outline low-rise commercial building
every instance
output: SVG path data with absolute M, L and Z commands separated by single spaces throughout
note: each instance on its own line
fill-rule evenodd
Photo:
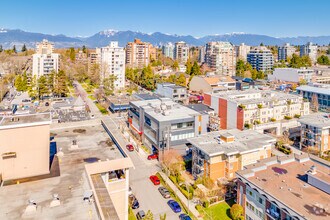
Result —
M 222 129 L 229 129 L 236 128 L 241 130 L 249 125 L 258 124 L 267 124 L 272 128 L 272 122 L 279 121 L 286 118 L 289 119 L 291 118 L 309 114 L 309 102 L 305 102 L 302 96 L 274 91 L 264 91 L 252 89 L 242 91 L 232 91 L 222 92 L 214 94 L 210 93 L 204 94 L 204 104 L 208 105 L 216 111 L 214 112 L 219 115 Z
M 275 68 L 273 73 L 268 75 L 268 79 L 272 81 L 281 81 L 298 83 L 302 81 L 304 81 L 308 83 L 311 82 L 315 73 L 313 69 L 309 69 L 301 68 L 300 69 L 296 68 Z
M 188 99 L 188 95 L 187 90 L 185 87 L 176 85 L 172 83 L 157 83 L 155 93 L 160 96 L 163 97 L 167 98 L 171 98 L 173 101 L 181 103 L 187 103 Z
M 48 174 L 50 166 L 50 130 L 51 118 L 49 112 L 40 114 L 13 116 L 8 116 L 0 117 L 0 141 L 1 145 L 0 150 L 0 182 L 3 181 Z
M 189 84 L 189 88 L 191 91 L 207 93 L 217 93 L 221 91 L 234 90 L 236 87 L 236 81 L 230 77 L 228 76 L 215 75 L 213 76 L 208 76 L 210 77 L 204 76 L 194 76 L 192 79 Z
M 214 131 L 197 137 L 188 139 L 189 143 L 191 143 L 193 148 L 192 165 L 192 173 L 195 178 L 204 176 L 209 177 L 213 180 L 216 180 L 220 178 L 228 178 L 230 179 L 235 177 L 235 172 L 242 169 L 244 166 L 255 163 L 261 159 L 271 157 L 271 145 L 276 142 L 276 139 L 268 135 L 262 134 L 252 130 L 241 131 L 237 129 L 232 129 L 230 130 Z
M 315 105 L 316 104 L 318 105 L 319 110 L 326 111 L 328 111 L 330 107 L 330 85 L 320 85 L 316 86 L 304 85 L 296 88 L 297 92 L 303 96 L 303 98 L 308 99 L 311 103 L 311 104 Z M 316 103 L 315 103 L 313 104 L 313 102 L 318 102 Z M 315 101 L 312 100 L 315 99 Z
M 311 114 L 303 117 L 299 119 L 300 125 L 301 123 L 301 132 L 300 147 L 302 148 L 307 147 L 311 147 L 321 152 L 327 151 L 330 150 L 330 114 L 328 113 L 319 113 L 315 114 Z
M 294 155 L 268 158 L 260 161 L 256 164 L 246 166 L 244 170 L 236 172 L 237 180 L 237 203 L 244 207 L 245 220 L 267 220 L 272 219 L 281 220 L 303 220 L 307 219 L 314 220 L 324 220 L 329 219 L 329 213 L 330 205 L 329 201 L 330 195 L 330 178 L 329 174 L 330 166 L 314 157 L 310 158 L 307 154 L 298 155 Z
M 191 138 L 203 133 L 207 132 L 207 120 L 204 121 L 202 115 L 198 112 L 185 106 L 179 104 L 167 98 L 158 99 L 139 101 L 134 101 L 130 102 L 131 109 L 128 112 L 128 120 L 132 131 L 141 137 L 143 144 L 149 148 L 155 153 L 167 147 L 169 142 L 169 147 L 178 149 L 179 145 L 185 145 L 187 142 L 187 138 Z

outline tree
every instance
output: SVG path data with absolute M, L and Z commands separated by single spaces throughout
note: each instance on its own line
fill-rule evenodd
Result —
M 176 79 L 177 81 L 176 76 L 177 75 L 173 74 L 171 75 L 167 78 L 167 82 L 172 83 L 176 83 Z
M 68 54 L 69 52 L 69 57 L 71 61 L 75 61 L 75 50 L 72 46 L 70 49 L 69 47 L 69 51 Z
M 236 64 L 236 76 L 243 77 L 244 77 L 245 68 L 245 64 L 243 60 L 239 59 Z
M 234 204 L 230 209 L 230 215 L 233 220 L 238 220 L 242 219 L 243 215 L 243 208 L 242 206 L 238 204 Z
M 1 44 L 0 47 L 0 53 L 3 52 L 3 48 Z
M 55 96 L 63 97 L 64 95 L 65 97 L 68 92 L 68 90 L 67 83 L 68 79 L 64 71 L 63 70 L 59 70 L 58 72 L 53 75 L 53 81 L 52 92 L 53 92 Z
M 31 81 L 28 87 L 28 93 L 30 97 L 36 98 L 38 97 L 37 84 L 37 80 L 36 76 L 35 76 L 31 78 Z
M 318 57 L 317 62 L 318 64 L 323 65 L 330 65 L 330 61 L 328 56 L 324 55 L 320 55 L 322 56 Z
M 117 81 L 117 77 L 114 75 L 110 75 L 110 76 L 104 79 L 103 82 L 103 87 L 105 95 L 108 96 L 112 94 L 113 94 L 114 88 L 114 83 L 116 79 Z
M 251 72 L 251 77 L 253 80 L 257 79 L 258 73 L 259 72 L 255 69 L 253 69 L 249 72 Z
M 155 87 L 154 74 L 152 70 L 150 65 L 147 66 L 142 69 L 141 78 L 141 85 L 143 85 L 146 89 L 151 90 L 153 90 Z
M 17 53 L 16 46 L 14 45 L 12 49 L 13 54 L 14 53 Z
M 174 70 L 178 70 L 179 66 L 179 64 L 177 60 L 175 60 L 172 66 L 172 67 Z
M 192 69 L 192 67 L 190 59 L 188 59 L 186 63 L 186 74 L 189 74 L 190 76 Z
M 144 219 L 147 220 L 154 220 L 153 214 L 149 209 L 146 214 Z
M 182 169 L 184 165 L 184 161 L 182 157 L 178 152 L 177 150 L 171 149 L 170 150 L 166 150 L 163 154 L 163 165 L 167 168 L 171 175 L 178 177 L 180 176 L 180 172 Z
M 87 53 L 87 49 L 85 45 L 83 45 L 82 48 L 83 53 L 87 54 L 85 53 Z
M 263 41 L 262 43 L 261 41 L 260 46 L 264 46 Z
M 22 52 L 26 52 L 27 50 L 26 45 L 24 43 L 21 50 Z
M 160 217 L 160 220 L 166 220 L 166 213 L 165 212 L 162 216 L 161 213 L 159 217 Z
M 176 84 L 184 87 L 186 86 L 186 78 L 184 74 L 182 72 L 176 80 Z
M 318 97 L 317 94 L 314 93 L 312 96 L 311 101 L 311 108 L 314 112 L 318 112 L 319 105 L 318 101 Z
M 305 56 L 299 57 L 298 55 L 294 54 L 293 54 L 290 60 L 289 67 L 293 68 L 310 67 L 312 64 L 312 62 L 309 56 Z
M 17 75 L 15 79 L 14 85 L 17 91 L 22 91 L 22 79 L 21 75 Z
M 100 83 L 100 65 L 95 63 L 94 65 L 93 63 L 89 70 L 88 74 L 88 78 L 90 79 L 92 84 L 95 85 L 99 85 Z
M 48 85 L 46 76 L 40 76 L 38 80 L 38 88 L 39 98 L 42 98 L 44 95 L 49 94 L 50 90 L 49 92 L 49 85 Z
M 307 81 L 304 79 L 300 79 L 299 81 L 299 85 L 307 85 Z
M 198 61 L 195 61 L 191 69 L 190 75 L 192 76 L 201 75 L 200 67 L 197 62 Z
M 257 75 L 257 79 L 264 79 L 265 77 L 265 73 L 264 75 L 263 71 L 258 71 Z

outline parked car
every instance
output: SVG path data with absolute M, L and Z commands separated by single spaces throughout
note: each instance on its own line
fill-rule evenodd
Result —
M 175 201 L 173 200 L 169 200 L 167 203 L 174 212 L 177 213 L 181 212 L 181 208 L 179 204 Z
M 150 179 L 153 183 L 155 185 L 159 185 L 160 183 L 160 181 L 158 177 L 154 175 L 152 175 L 151 174 Z
M 186 214 L 180 214 L 179 217 L 180 220 L 191 220 L 190 216 L 189 216 Z
M 170 198 L 171 196 L 169 191 L 164 187 L 159 187 L 158 190 L 164 198 Z
M 150 154 L 152 155 L 148 155 L 147 159 L 149 160 L 158 159 L 158 155 L 156 154 Z
M 145 215 L 145 212 L 142 210 L 141 210 L 136 214 L 136 218 L 139 220 L 144 219 Z
M 128 151 L 134 151 L 134 146 L 131 144 L 127 144 L 126 147 Z
M 129 204 L 131 205 L 132 209 L 136 209 L 139 208 L 139 203 L 135 196 L 132 194 L 129 196 Z
M 47 102 L 46 101 L 45 106 L 49 106 L 49 102 Z

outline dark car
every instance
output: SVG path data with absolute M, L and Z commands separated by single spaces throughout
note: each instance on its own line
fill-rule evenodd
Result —
M 181 212 L 181 208 L 179 204 L 175 201 L 173 200 L 169 200 L 167 203 L 174 212 L 177 213 Z
M 134 151 L 134 146 L 131 144 L 127 144 L 129 145 L 126 145 L 127 150 L 131 152 L 132 151 Z
M 49 106 L 49 102 L 47 102 L 46 101 L 45 106 Z
M 145 215 L 145 212 L 142 210 L 140 211 L 136 214 L 136 218 L 139 220 L 144 219 Z
M 151 174 L 150 179 L 153 183 L 155 185 L 159 185 L 160 183 L 160 181 L 158 177 L 154 175 L 152 175 Z
M 131 205 L 132 209 L 136 209 L 139 208 L 139 202 L 138 201 L 134 195 L 130 195 L 129 197 L 129 201 Z
M 158 155 L 156 154 L 150 154 L 152 155 L 148 155 L 147 159 L 149 160 L 158 159 Z
M 191 220 L 191 218 L 186 214 L 180 214 L 179 217 L 180 220 Z
M 158 190 L 164 198 L 170 198 L 171 196 L 169 191 L 164 187 L 159 187 Z

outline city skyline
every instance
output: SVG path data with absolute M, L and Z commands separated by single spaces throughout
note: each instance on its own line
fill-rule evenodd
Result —
M 330 2 L 323 2 L 323 8 L 311 1 L 306 1 L 302 4 L 295 0 L 288 2 L 281 0 L 275 3 L 267 2 L 260 5 L 260 1 L 246 2 L 241 0 L 216 2 L 210 1 L 201 3 L 196 0 L 190 1 L 190 5 L 181 0 L 177 1 L 157 2 L 137 2 L 130 1 L 120 2 L 108 2 L 100 0 L 92 4 L 88 2 L 80 2 L 75 0 L 68 2 L 61 0 L 48 2 L 46 6 L 39 0 L 29 2 L 19 0 L 3 2 L 2 6 L 3 10 L 0 16 L 0 28 L 21 29 L 27 31 L 51 34 L 62 34 L 74 37 L 80 36 L 85 37 L 90 36 L 100 31 L 111 29 L 123 31 L 128 30 L 150 33 L 158 32 L 181 35 L 191 35 L 195 37 L 201 37 L 207 35 L 224 34 L 238 32 L 266 35 L 277 37 L 318 36 L 330 35 L 327 30 L 321 27 L 326 25 L 326 5 L 330 6 Z M 306 19 L 306 14 L 302 12 L 308 10 L 310 18 Z M 176 16 L 172 16 L 171 10 L 177 11 Z M 12 13 L 12 8 L 16 9 L 16 13 Z M 47 11 L 47 18 L 45 15 L 42 11 Z M 28 12 L 28 16 L 24 16 L 24 12 Z M 144 9 L 148 13 L 141 13 Z M 162 11 L 157 12 L 161 7 Z

